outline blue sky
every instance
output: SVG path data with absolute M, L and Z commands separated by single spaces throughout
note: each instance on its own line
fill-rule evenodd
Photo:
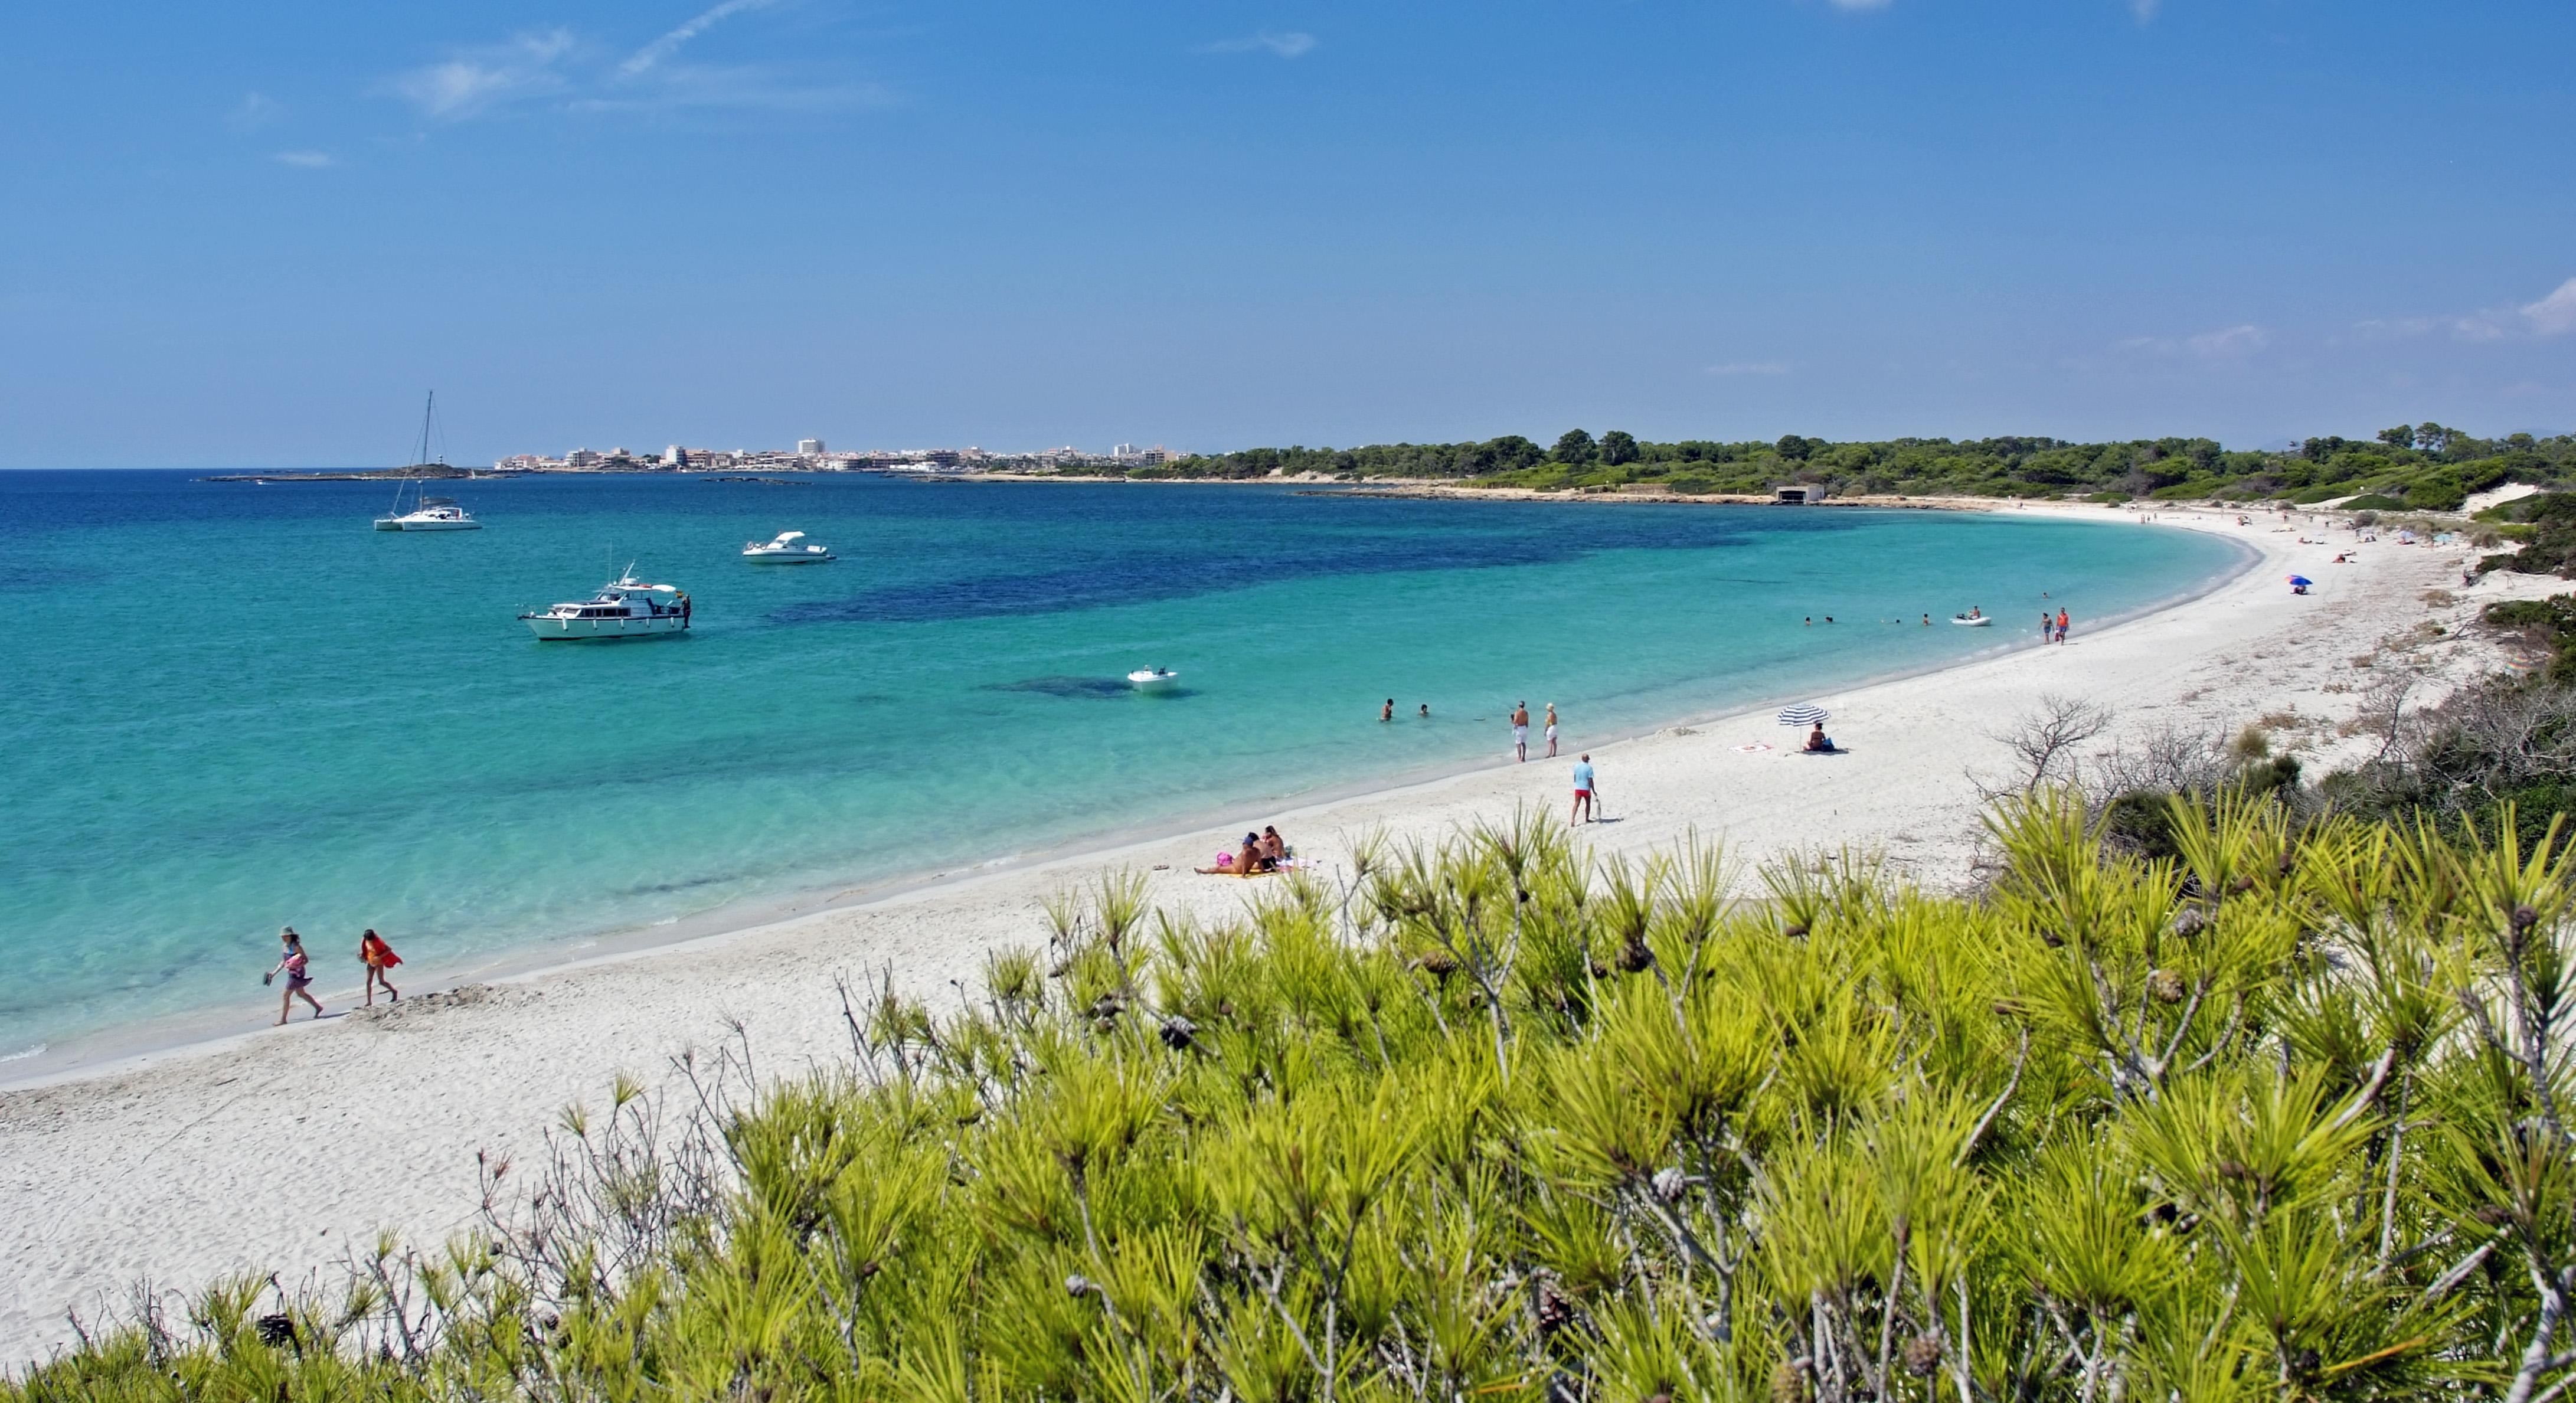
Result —
M 626 444 L 1042 447 L 1130 440 L 1198 449 L 1629 430 L 1643 437 L 2212 434 L 2237 447 L 2432 418 L 2489 433 L 2576 425 L 2576 6 L 2335 0 L 1706 0 L 1702 3 L 868 3 L 862 0 L 18 6 L 1 23 L 0 466 L 367 464 L 399 459 L 423 389 L 438 388 L 455 458 Z

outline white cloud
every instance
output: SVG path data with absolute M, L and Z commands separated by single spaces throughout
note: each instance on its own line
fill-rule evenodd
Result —
M 2161 0 L 2130 0 L 2130 7 L 2138 23 L 2145 24 L 2153 20 L 2157 15 L 2161 6 Z
M 2167 357 L 2187 355 L 2205 360 L 2218 361 L 2242 359 L 2269 345 L 2269 332 L 2254 324 L 2240 324 L 2181 338 L 2161 336 L 2135 336 L 2115 343 L 2117 350 Z
M 2184 344 L 2192 353 L 2205 359 L 2227 359 L 2240 358 L 2262 349 L 2268 344 L 2268 334 L 2260 327 L 2250 324 L 2241 324 L 2189 337 Z
M 2521 314 L 2539 335 L 2556 335 L 2576 330 L 2576 278 L 2570 278 L 2545 297 L 2520 308 Z
M 642 74 L 653 68 L 706 30 L 735 14 L 765 7 L 774 0 L 722 0 L 639 50 L 620 65 L 620 74 L 631 78 Z
M 1717 377 L 1758 376 L 1773 376 L 1787 374 L 1790 367 L 1784 362 L 1736 362 L 1706 366 L 1706 374 Z
M 522 34 L 505 44 L 469 51 L 449 60 L 417 68 L 395 78 L 391 87 L 432 119 L 455 121 L 481 115 L 503 105 L 561 91 L 567 84 L 557 65 L 577 46 L 570 30 L 559 28 Z
M 249 130 L 268 125 L 283 115 L 283 104 L 257 91 L 250 91 L 227 115 L 227 122 L 238 129 Z
M 1201 47 L 1200 53 L 1238 53 L 1266 51 L 1282 59 L 1293 60 L 1313 51 L 1319 41 L 1312 34 L 1300 31 L 1264 31 L 1248 37 L 1211 43 Z
M 281 151 L 274 154 L 272 159 L 278 163 L 292 167 L 304 169 L 322 169 L 338 166 L 339 160 L 326 152 L 306 149 Z
M 524 33 L 503 44 L 458 50 L 452 58 L 398 75 L 387 86 L 429 118 L 457 122 L 539 102 L 568 113 L 636 113 L 685 109 L 806 112 L 889 106 L 897 100 L 883 85 L 864 82 L 819 83 L 803 80 L 778 65 L 708 66 L 677 61 L 680 51 L 703 32 L 732 16 L 766 7 L 776 0 L 723 0 L 612 65 L 602 47 L 561 28 Z
M 899 103 L 895 93 L 880 83 L 862 82 L 816 85 L 786 81 L 770 70 L 752 67 L 717 68 L 675 65 L 657 72 L 650 83 L 604 90 L 566 102 L 567 111 L 598 113 L 726 109 L 746 111 L 809 112 L 889 107 Z

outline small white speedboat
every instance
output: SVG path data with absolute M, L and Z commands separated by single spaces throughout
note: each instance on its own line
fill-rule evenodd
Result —
M 544 611 L 519 615 L 539 641 L 585 641 L 680 633 L 690 628 L 692 608 L 689 596 L 674 585 L 646 583 L 634 577 L 631 564 L 626 574 L 604 586 L 589 600 L 559 603 Z
M 1961 614 L 1955 615 L 1951 621 L 1954 625 L 1974 627 L 1980 627 L 1989 626 L 1992 622 L 1992 616 L 1974 615 Z
M 742 552 L 742 558 L 753 563 L 776 564 L 823 563 L 836 558 L 827 547 L 805 541 L 803 531 L 789 530 L 780 533 L 768 543 L 748 542 Z
M 1133 671 L 1126 677 L 1132 686 L 1141 691 L 1161 691 L 1176 685 L 1178 673 L 1172 670 L 1157 667 Z

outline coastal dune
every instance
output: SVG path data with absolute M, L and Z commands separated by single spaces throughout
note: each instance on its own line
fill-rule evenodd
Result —
M 1214 921 L 1236 911 L 1262 883 L 1192 874 L 1247 826 L 1246 822 L 893 890 L 758 927 L 447 990 L 418 989 L 397 1005 L 140 1056 L 0 1092 L 0 1354 L 26 1360 L 71 1339 L 66 1313 L 124 1309 L 137 1282 L 188 1292 L 227 1272 L 323 1280 L 386 1230 L 428 1246 L 473 1223 L 482 1200 L 477 1160 L 530 1162 L 566 1104 L 601 1103 L 620 1072 L 668 1090 L 687 1050 L 747 1043 L 764 1077 L 846 1061 L 849 1045 L 834 977 L 891 979 L 938 1010 L 955 1008 L 991 949 L 1042 941 L 1044 898 L 1114 867 L 1145 871 L 1153 903 Z M 2417 704 L 2506 662 L 2501 645 L 2472 624 L 2482 603 L 2549 593 L 2556 580 L 2500 575 L 2463 589 L 2463 550 L 2376 542 L 2334 565 L 2353 533 L 2282 528 L 2278 517 L 2165 511 L 2149 529 L 2114 511 L 2063 509 L 2102 528 L 2216 531 L 2247 546 L 2250 564 L 2202 596 L 2097 632 L 2079 617 L 2068 647 L 2038 647 L 2029 604 L 1997 610 L 1993 651 L 1948 669 L 1806 698 L 1827 705 L 1847 756 L 1805 757 L 1764 707 L 1604 744 L 1570 714 L 1559 759 L 1483 767 L 1435 781 L 1243 820 L 1274 824 L 1333 877 L 1362 833 L 1426 842 L 1528 803 L 1564 815 L 1574 754 L 1592 751 L 1611 822 L 1581 829 L 1580 843 L 1608 854 L 1699 838 L 1752 860 L 1821 849 L 1872 849 L 1915 882 L 1945 888 L 1970 882 L 1979 853 L 1979 785 L 2007 780 L 2013 759 L 1995 735 L 2051 694 L 2111 706 L 2114 736 L 2167 726 L 2219 735 L 2269 715 L 2315 773 L 2377 745 L 2347 731 L 2369 679 L 2397 669 L 2421 675 Z M 2280 581 L 2293 570 L 2318 580 L 2315 593 L 2294 598 Z M 318 989 L 336 1014 L 355 992 L 326 980 Z

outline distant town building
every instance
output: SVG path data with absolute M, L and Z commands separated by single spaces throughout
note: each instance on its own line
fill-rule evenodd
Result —
M 674 444 L 667 447 L 663 460 L 665 466 L 678 467 L 686 465 L 689 460 L 688 452 L 682 446 Z
M 799 439 L 796 451 L 799 456 L 820 456 L 826 452 L 825 442 L 818 438 Z
M 572 450 L 564 459 L 566 467 L 577 468 L 594 467 L 601 463 L 603 455 L 583 447 Z

